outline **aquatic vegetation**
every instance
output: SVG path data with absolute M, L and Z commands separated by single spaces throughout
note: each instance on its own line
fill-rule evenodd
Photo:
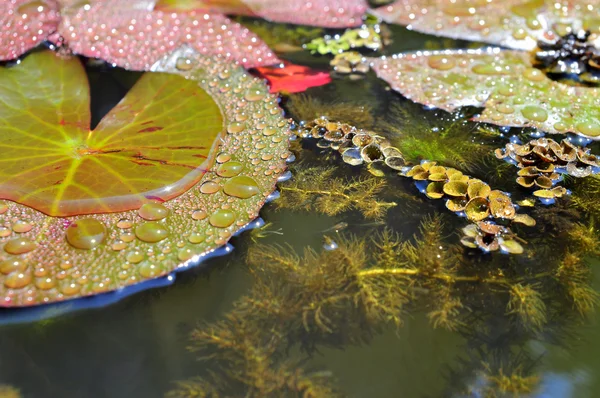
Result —
M 354 51 L 349 51 L 337 54 L 330 62 L 333 67 L 334 72 L 340 75 L 347 75 L 352 79 L 358 79 L 363 78 L 370 68 L 366 59 L 362 54 Z
M 520 319 L 520 323 L 526 327 L 530 328 L 535 332 L 540 332 L 547 321 L 546 314 L 546 307 L 540 293 L 534 286 L 530 285 L 514 284 L 510 290 L 510 299 L 507 306 L 507 314 L 516 314 Z
M 335 168 L 310 167 L 306 168 L 296 168 L 294 178 L 287 182 L 279 185 L 279 189 L 283 195 L 273 204 L 277 207 L 295 210 L 307 210 L 316 211 L 331 216 L 353 210 L 359 211 L 366 218 L 378 219 L 384 217 L 388 210 L 398 204 L 394 202 L 387 202 L 379 199 L 377 195 L 385 186 L 385 180 L 369 177 L 362 177 L 350 180 L 334 176 Z
M 424 162 L 419 165 L 405 168 L 401 174 L 416 181 L 422 192 L 431 199 L 447 198 L 446 207 L 452 212 L 463 212 L 470 221 L 481 221 L 489 217 L 496 219 L 505 219 L 531 226 L 535 225 L 535 221 L 529 216 L 516 213 L 516 209 L 509 195 L 499 190 L 492 190 L 488 184 L 478 179 L 470 177 L 455 169 L 440 166 L 435 162 Z
M 570 187 L 572 191 L 572 195 L 569 196 L 569 204 L 595 220 L 600 220 L 600 206 L 598 206 L 598 199 L 600 196 L 600 176 L 596 175 L 589 176 L 590 177 L 577 181 L 577 184 L 573 184 Z
M 533 192 L 535 196 L 546 199 L 551 199 L 564 196 L 567 191 L 564 187 L 557 186 L 552 188 L 561 179 L 563 174 L 567 174 L 573 177 L 582 178 L 598 172 L 600 168 L 600 163 L 595 155 L 590 154 L 590 149 L 577 146 L 567 139 L 563 140 L 560 144 L 553 140 L 544 138 L 539 138 L 522 145 L 512 143 L 506 144 L 505 149 L 497 149 L 495 153 L 497 158 L 504 159 L 516 165 L 519 169 L 517 183 L 522 186 L 528 188 L 534 187 L 539 188 Z
M 461 112 L 450 115 L 438 111 L 429 117 L 418 116 L 420 106 L 407 102 L 402 103 L 394 102 L 390 106 L 387 120 L 378 124 L 377 130 L 386 131 L 387 135 L 408 161 L 418 163 L 423 160 L 430 160 L 468 172 L 473 172 L 481 168 L 481 164 L 486 161 L 492 148 L 491 141 L 500 134 L 489 126 L 470 122 L 467 115 Z
M 406 164 L 402 155 L 398 149 L 392 146 L 386 138 L 370 131 L 366 131 L 344 123 L 329 121 L 326 117 L 321 117 L 309 122 L 301 122 L 296 130 L 296 134 L 302 138 L 309 138 L 318 139 L 317 146 L 321 148 L 330 148 L 339 152 L 342 156 L 342 160 L 349 165 L 356 166 L 365 163 L 370 167 L 374 163 L 382 162 L 392 169 L 399 170 Z
M 517 240 L 515 235 L 509 228 L 487 221 L 480 221 L 475 224 L 470 224 L 462 230 L 465 236 L 461 239 L 461 243 L 465 246 L 472 248 L 479 248 L 485 252 L 501 250 L 508 253 L 517 254 L 523 253 L 523 248 Z
M 577 76 L 579 81 L 591 84 L 595 84 L 599 82 L 599 78 L 598 74 L 600 66 L 600 55 L 594 45 L 588 41 L 591 35 L 590 31 L 581 30 L 575 33 L 569 28 L 566 34 L 551 41 L 540 40 L 538 43 L 538 48 L 535 54 L 535 59 L 534 66 L 539 68 L 554 76 L 568 79 Z
M 485 371 L 481 375 L 485 382 L 481 392 L 482 396 L 491 398 L 498 397 L 504 397 L 508 394 L 514 397 L 522 396 L 526 394 L 530 394 L 534 392 L 540 381 L 540 377 L 536 375 L 523 376 L 523 369 L 518 368 L 514 369 L 511 373 L 507 373 L 501 368 L 494 372 L 489 364 L 484 364 Z
M 311 51 L 311 53 L 326 54 L 338 54 L 350 50 L 364 48 L 375 51 L 381 50 L 386 45 L 390 43 L 389 34 L 386 27 L 377 23 L 373 24 L 363 24 L 360 28 L 348 29 L 340 35 L 331 36 L 327 35 L 323 37 L 314 39 L 310 42 L 304 45 L 304 48 Z
M 343 120 L 350 124 L 363 128 L 368 128 L 372 126 L 374 122 L 372 105 L 364 103 L 356 103 L 343 101 L 337 102 L 325 102 L 315 97 L 304 94 L 290 95 L 286 107 L 293 116 L 295 120 L 304 121 L 308 121 L 323 117 L 333 120 Z
M 476 2 L 468 0 L 455 1 L 449 0 L 397 0 L 392 4 L 369 11 L 386 22 L 409 26 L 413 30 L 439 36 L 484 42 L 520 50 L 534 50 L 538 40 L 552 39 L 555 35 L 547 30 L 552 27 L 559 36 L 577 29 L 589 30 L 594 34 L 598 33 L 598 19 L 600 15 L 598 9 L 594 7 L 588 8 L 586 1 L 572 1 L 556 8 L 554 0 L 537 0 L 527 1 L 517 0 Z
M 383 58 L 371 58 L 371 64 L 378 76 L 388 82 L 392 88 L 413 101 L 430 106 L 435 106 L 450 112 L 464 106 L 475 106 L 486 108 L 474 120 L 505 126 L 532 127 L 554 134 L 570 132 L 595 139 L 600 135 L 598 127 L 600 98 L 598 88 L 568 86 L 552 80 L 540 70 L 533 67 L 528 53 L 489 48 L 477 50 L 454 50 L 401 54 Z M 571 106 L 574 100 L 579 105 L 575 108 Z
M 269 47 L 276 51 L 285 53 L 303 50 L 302 46 L 314 39 L 323 36 L 324 28 L 302 26 L 268 22 L 264 20 L 251 19 L 239 17 L 234 20 L 243 25 L 259 36 Z
M 31 54 L 19 64 L 3 70 L 0 79 L 4 79 L 3 136 L 0 151 L 4 151 L 3 183 L 0 187 L 0 197 L 13 200 L 0 203 L 0 215 L 2 252 L 0 256 L 0 306 L 27 306 L 98 294 L 166 275 L 224 244 L 235 232 L 255 218 L 285 167 L 288 155 L 288 122 L 283 119 L 275 97 L 269 95 L 265 83 L 251 77 L 239 67 L 201 56 L 188 49 L 182 49 L 152 67 L 159 73 L 146 74 L 117 107 L 103 119 L 92 134 L 89 129 L 89 97 L 85 73 L 79 59 L 56 55 L 49 51 Z M 66 93 L 63 97 L 45 96 L 53 91 Z M 42 86 L 37 76 L 41 73 L 48 75 Z M 21 102 L 33 93 L 38 100 Z M 224 85 L 232 90 L 220 90 Z
M 0 398 L 21 398 L 22 396 L 19 390 L 11 386 L 4 385 L 0 384 Z

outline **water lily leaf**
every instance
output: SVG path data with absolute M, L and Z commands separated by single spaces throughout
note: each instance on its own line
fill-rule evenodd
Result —
M 0 75 L 1 98 L 0 105 L 0 198 L 12 200 L 34 208 L 52 216 L 64 216 L 137 209 L 151 197 L 164 201 L 177 196 L 186 191 L 199 180 L 212 160 L 209 154 L 214 141 L 224 128 L 219 108 L 211 96 L 194 82 L 172 74 L 160 73 L 146 73 L 119 104 L 109 112 L 94 130 L 90 130 L 90 97 L 85 70 L 77 58 L 60 59 L 50 51 L 28 56 L 19 67 L 7 68 Z
M 570 86 L 551 80 L 541 71 L 532 67 L 527 53 L 496 49 L 460 50 L 436 52 L 423 52 L 371 59 L 372 65 L 378 76 L 388 82 L 392 88 L 413 101 L 446 110 L 450 112 L 463 106 L 486 107 L 475 120 L 504 126 L 535 127 L 553 134 L 571 132 L 593 139 L 600 139 L 600 89 L 595 88 Z
M 117 0 L 101 0 L 75 1 L 62 1 L 61 20 L 58 32 L 73 52 L 90 57 L 99 58 L 128 69 L 139 70 L 148 70 L 156 62 L 182 45 L 189 44 L 199 53 L 205 55 L 220 55 L 230 60 L 234 60 L 247 67 L 276 64 L 280 61 L 262 40 L 248 29 L 215 11 L 190 11 L 174 12 L 154 11 L 154 1 L 140 0 L 127 1 Z
M 420 32 L 457 39 L 480 41 L 520 50 L 533 50 L 538 40 L 545 38 L 550 39 L 547 33 L 551 28 L 561 34 L 571 28 L 589 30 L 593 33 L 600 33 L 600 9 L 592 6 L 588 7 L 589 2 L 579 1 L 571 1 L 557 4 L 555 0 L 511 0 L 501 1 L 461 0 L 398 0 L 391 4 L 371 11 L 375 15 L 390 23 L 400 24 Z
M 21 55 L 45 40 L 48 35 L 57 29 L 60 18 L 57 4 L 51 0 L 42 1 L 22 0 L 8 0 L 3 2 L 0 15 L 0 60 L 8 60 L 17 58 Z
M 149 197 L 136 209 L 60 217 L 50 216 L 23 203 L 45 189 L 43 171 L 37 180 L 21 182 L 23 197 L 0 202 L 0 306 L 28 306 L 109 292 L 113 300 L 127 294 L 129 285 L 137 285 L 135 291 L 151 286 L 145 282 L 191 265 L 226 243 L 231 236 L 254 219 L 285 167 L 285 160 L 290 154 L 288 150 L 289 124 L 283 117 L 275 96 L 268 94 L 268 88 L 261 80 L 250 77 L 242 68 L 222 61 L 201 56 L 189 48 L 182 48 L 153 66 L 154 73 L 142 78 L 121 103 L 103 119 L 92 135 L 98 134 L 97 142 L 106 143 L 120 136 L 122 145 L 135 143 L 139 134 L 149 147 L 160 141 L 159 159 L 174 153 L 166 163 L 139 160 L 147 163 L 138 173 L 141 180 L 158 168 L 171 175 L 169 163 L 176 160 L 194 163 L 200 176 L 192 186 L 171 199 Z M 74 85 L 82 76 L 73 58 L 60 58 L 49 52 L 31 54 L 18 65 L 0 70 L 3 81 L 2 94 L 13 110 L 4 109 L 3 119 L 14 113 L 17 129 L 0 131 L 2 142 L 15 146 L 28 137 L 38 137 L 45 142 L 47 152 L 69 145 L 87 125 L 87 87 Z M 99 196 L 101 184 L 109 192 L 119 192 L 127 182 L 130 170 L 138 169 L 138 164 L 116 160 L 115 175 L 82 184 L 78 200 L 90 199 L 100 208 L 98 198 L 109 198 L 110 194 Z M 28 98 L 19 93 L 25 85 L 16 83 L 22 74 L 38 85 L 38 95 Z M 13 162 L 30 168 L 31 157 L 27 146 Z M 177 127 L 189 132 L 194 127 L 196 133 L 183 136 L 163 123 L 171 116 Z M 180 146 L 201 147 L 196 153 L 202 155 L 193 161 Z M 92 151 L 74 152 L 63 157 L 106 156 Z M 48 68 L 56 72 L 37 80 L 31 72 Z M 22 109 L 32 109 L 29 126 L 20 120 Z M 50 96 L 53 80 L 59 81 L 64 89 Z M 153 122 L 144 133 L 139 130 L 147 115 Z M 179 112 L 193 104 L 196 111 L 185 116 Z M 42 157 L 49 156 L 37 142 L 34 150 Z M 127 120 L 131 121 L 119 130 L 107 129 Z M 139 103 L 127 99 L 139 90 Z M 58 205 L 57 210 L 70 213 L 72 208 Z M 150 115 L 139 108 L 140 104 L 147 104 Z M 13 83 L 6 82 L 6 74 L 12 75 Z M 106 135 L 101 132 L 114 132 L 116 136 Z M 130 136 L 128 129 L 139 131 Z M 169 80 L 169 88 L 160 85 Z
M 352 27 L 360 25 L 367 8 L 366 0 L 317 0 L 308 2 L 304 0 L 224 0 L 159 0 L 156 5 L 156 9 L 161 9 L 167 11 L 178 10 L 209 9 L 229 15 L 242 15 L 259 17 L 271 21 L 334 28 Z

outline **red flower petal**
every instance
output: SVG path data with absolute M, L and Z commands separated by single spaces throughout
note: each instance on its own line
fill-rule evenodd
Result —
M 287 64 L 283 67 L 263 67 L 255 68 L 256 74 L 260 77 L 267 79 L 269 83 L 271 93 L 280 92 L 284 92 L 293 93 L 302 92 L 311 87 L 321 86 L 331 82 L 331 78 L 328 72 L 317 71 L 305 66 L 291 64 Z

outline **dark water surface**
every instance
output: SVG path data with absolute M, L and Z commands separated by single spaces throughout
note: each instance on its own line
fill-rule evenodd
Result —
M 178 275 L 172 286 L 139 293 L 106 308 L 81 311 L 41 321 L 0 327 L 0 382 L 20 389 L 24 397 L 161 397 L 174 387 L 174 382 L 198 375 L 206 376 L 212 366 L 211 361 L 200 362 L 187 349 L 190 331 L 198 325 L 218 321 L 231 309 L 234 301 L 247 294 L 253 282 L 244 263 L 247 250 L 255 244 L 251 231 L 233 239 L 234 253 L 210 260 L 200 267 Z M 427 292 L 423 292 L 422 304 L 408 309 L 401 327 L 384 327 L 363 344 L 319 347 L 308 355 L 292 347 L 287 354 L 292 359 L 302 359 L 302 368 L 332 374 L 334 384 L 348 397 L 452 397 L 514 396 L 509 392 L 484 395 L 477 387 L 483 383 L 480 375 L 487 363 L 493 368 L 500 357 L 507 375 L 518 369 L 524 375 L 537 375 L 540 380 L 529 397 L 600 397 L 600 330 L 597 316 L 580 317 L 553 292 L 542 291 L 542 296 L 552 311 L 547 324 L 539 332 L 511 334 L 511 321 L 498 302 L 507 298 L 494 289 L 466 291 L 464 296 L 477 295 L 478 301 L 457 331 L 434 328 L 427 317 Z M 375 127 L 395 143 L 405 138 L 397 132 L 421 129 L 435 140 L 447 131 L 457 135 L 454 140 L 440 141 L 441 147 L 464 140 L 480 140 L 487 148 L 502 147 L 506 139 L 473 136 L 474 123 L 466 122 L 459 128 L 451 128 L 456 119 L 446 113 L 427 110 L 386 89 L 386 85 L 371 74 L 366 79 L 353 82 L 340 78 L 328 86 L 310 89 L 307 93 L 326 104 L 334 102 L 365 103 L 373 107 Z M 349 225 L 340 234 L 328 233 L 336 239 L 351 235 L 368 237 L 384 229 L 383 225 L 373 225 L 358 212 L 346 212 L 333 217 L 316 212 L 279 208 L 274 202 L 265 206 L 260 215 L 276 233 L 259 240 L 264 244 L 290 244 L 300 256 L 304 247 L 322 250 L 324 231 L 342 221 Z M 425 217 L 443 213 L 447 241 L 455 244 L 466 221 L 445 210 L 445 206 L 422 196 L 410 181 L 397 176 L 388 177 L 388 185 L 381 198 L 399 203 L 384 217 L 385 225 L 410 240 Z M 124 95 L 137 76 L 120 72 L 91 71 L 96 120 Z M 431 48 L 467 45 L 394 28 L 394 43 L 385 53 Z M 304 161 L 297 169 L 311 165 L 337 167 L 340 177 L 369 176 L 362 168 L 351 168 L 308 142 L 297 156 Z M 501 162 L 490 157 L 487 163 L 470 166 L 469 173 L 509 192 L 518 190 L 514 182 L 516 168 L 503 178 L 494 175 Z M 328 60 L 303 53 L 287 57 L 296 62 L 326 68 Z M 600 291 L 599 258 L 590 258 L 588 263 L 594 273 L 589 283 Z M 530 267 L 542 266 L 549 258 L 541 257 L 523 261 Z M 484 255 L 477 252 L 483 267 L 491 256 L 505 258 L 503 254 Z M 527 240 L 529 229 L 519 229 L 520 235 Z M 589 221 L 587 214 L 580 214 L 582 224 Z M 296 96 L 282 102 L 291 106 Z M 447 155 L 447 150 L 428 153 Z M 396 109 L 405 109 L 403 117 Z

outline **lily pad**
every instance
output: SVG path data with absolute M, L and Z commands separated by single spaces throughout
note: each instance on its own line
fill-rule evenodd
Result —
M 174 11 L 202 9 L 209 9 L 229 15 L 243 15 L 263 18 L 270 21 L 304 25 L 308 25 L 332 28 L 338 28 L 358 26 L 362 23 L 362 18 L 368 8 L 365 0 L 314 0 L 309 2 L 305 0 L 231 0 L 227 1 L 197 0 L 159 0 L 156 5 L 157 9 L 164 11 Z
M 553 38 L 547 33 L 551 28 L 562 34 L 569 29 L 584 29 L 596 34 L 600 33 L 600 10 L 584 1 L 572 1 L 561 3 L 551 0 L 516 0 L 494 1 L 466 0 L 397 0 L 392 4 L 372 10 L 372 13 L 389 23 L 401 24 L 420 32 L 457 39 L 480 41 L 520 50 L 533 50 L 538 40 Z
M 528 53 L 490 48 L 479 50 L 458 50 L 435 52 L 418 52 L 371 59 L 372 66 L 378 76 L 388 82 L 392 88 L 413 101 L 443 109 L 450 112 L 464 106 L 485 107 L 484 111 L 474 120 L 505 126 L 535 127 L 553 134 L 572 132 L 593 139 L 600 139 L 600 89 L 587 87 L 570 86 L 551 80 L 541 71 L 532 67 Z
M 94 130 L 90 130 L 90 95 L 85 70 L 77 58 L 63 59 L 48 51 L 30 55 L 18 67 L 6 68 L 0 75 L 1 96 L 0 107 L 0 199 L 7 199 L 29 206 L 51 216 L 64 216 L 132 210 L 138 208 L 151 197 L 163 201 L 179 196 L 200 180 L 214 159 L 211 147 L 223 130 L 223 120 L 217 104 L 196 82 L 168 73 L 146 73 L 121 102 L 109 112 Z
M 256 35 L 242 25 L 211 9 L 206 10 L 171 12 L 153 10 L 154 2 L 145 0 L 124 1 L 120 0 L 90 0 L 86 1 L 62 1 L 61 20 L 58 33 L 73 52 L 89 57 L 99 58 L 127 69 L 138 70 L 148 70 L 156 62 L 182 45 L 190 45 L 200 54 L 213 56 L 220 55 L 230 60 L 234 60 L 247 67 L 275 64 L 281 62 L 264 42 Z
M 138 131 L 146 114 L 135 108 L 141 104 L 163 104 L 147 117 L 156 124 L 148 125 L 164 129 L 135 133 L 144 137 L 146 146 L 161 145 L 160 157 L 175 153 L 166 163 L 148 161 L 148 165 L 140 166 L 142 179 L 155 169 L 171 173 L 169 163 L 175 159 L 191 161 L 184 149 L 167 148 L 177 146 L 210 146 L 197 152 L 201 155 L 194 163 L 196 176 L 191 187 L 168 199 L 150 196 L 137 209 L 130 201 L 129 210 L 108 212 L 98 201 L 100 187 L 91 183 L 92 195 L 83 184 L 79 199 L 91 198 L 101 213 L 52 217 L 23 203 L 45 187 L 42 172 L 37 180 L 22 182 L 24 196 L 0 203 L 0 223 L 7 231 L 0 240 L 0 305 L 8 307 L 42 304 L 117 290 L 183 269 L 226 243 L 233 234 L 254 219 L 285 167 L 285 160 L 290 154 L 288 150 L 289 124 L 283 117 L 275 96 L 268 94 L 268 87 L 261 81 L 251 77 L 239 67 L 199 55 L 188 47 L 177 51 L 153 66 L 154 76 L 144 77 L 114 110 L 102 120 L 92 135 L 100 132 L 102 126 L 124 123 L 124 128 L 112 132 L 126 135 L 128 127 Z M 4 82 L 2 94 L 13 108 L 4 110 L 3 117 L 21 117 L 21 108 L 31 108 L 30 129 L 22 121 L 19 126 L 28 136 L 44 138 L 48 133 L 57 134 L 45 144 L 47 151 L 54 151 L 52 144 L 66 146 L 77 133 L 86 128 L 86 100 L 79 104 L 72 100 L 80 97 L 71 80 L 79 83 L 81 92 L 88 93 L 75 58 L 60 58 L 49 52 L 31 54 L 21 64 L 0 71 L 3 78 L 8 72 L 17 82 L 24 75 L 39 85 L 38 96 L 26 101 L 19 93 L 19 84 Z M 117 192 L 127 183 L 128 172 L 139 167 L 133 161 L 112 163 L 115 174 L 96 184 L 105 184 L 106 191 Z M 185 131 L 197 131 L 182 141 L 176 132 L 166 133 L 168 128 L 164 121 L 172 116 L 174 123 Z M 50 68 L 61 73 L 47 75 L 43 81 L 26 74 L 37 68 Z M 190 124 L 178 111 L 194 103 L 197 111 L 187 117 L 198 120 Z M 52 78 L 63 83 L 64 91 L 49 93 Z M 4 130 L 0 135 L 21 134 L 10 144 L 19 145 L 24 133 Z M 21 158 L 12 160 L 31 168 L 24 149 Z M 165 78 L 176 91 L 160 90 Z M 173 185 L 170 179 L 159 179 L 165 188 Z M 147 98 L 137 97 L 136 91 L 153 95 Z M 93 153 L 78 153 L 69 156 L 98 156 Z M 40 144 L 36 143 L 36 150 L 45 156 Z M 220 127 L 205 127 L 203 120 Z M 130 113 L 121 108 L 128 104 Z M 134 142 L 136 137 L 121 142 Z M 212 134 L 210 141 L 204 134 Z
M 53 1 L 11 0 L 5 0 L 2 5 L 2 11 L 0 15 L 0 60 L 8 60 L 17 58 L 32 48 L 44 41 L 49 34 L 55 31 L 60 20 L 57 4 Z

